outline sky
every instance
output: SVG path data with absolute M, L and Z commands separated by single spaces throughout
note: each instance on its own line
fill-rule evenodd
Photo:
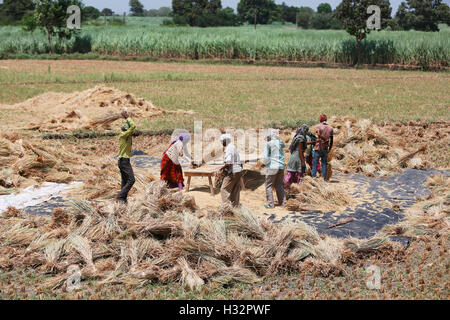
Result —
M 84 5 L 91 5 L 97 8 L 102 9 L 106 7 L 112 9 L 116 13 L 129 12 L 128 0 L 83 0 Z M 299 7 L 302 6 L 308 6 L 316 9 L 318 5 L 323 2 L 329 3 L 334 9 L 342 0 L 275 0 L 276 3 L 280 4 L 284 1 L 287 5 L 291 5 Z M 146 9 L 157 9 L 163 6 L 171 7 L 172 0 L 140 0 Z M 222 0 L 222 7 L 231 7 L 236 9 L 239 0 Z M 400 4 L 403 0 L 390 0 L 391 6 L 393 9 L 393 13 L 395 12 Z M 444 0 L 445 3 L 449 3 L 450 0 Z

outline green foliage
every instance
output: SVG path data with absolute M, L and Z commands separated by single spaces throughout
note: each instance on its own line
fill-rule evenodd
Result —
M 320 3 L 317 9 L 317 13 L 320 14 L 328 14 L 332 13 L 332 8 L 330 4 L 326 3 Z
M 283 2 L 282 4 L 278 6 L 278 10 L 280 11 L 280 18 L 283 20 L 287 22 L 290 22 L 295 24 L 296 22 L 297 15 L 299 8 L 294 6 L 288 6 Z
M 176 25 L 186 25 L 202 27 L 210 27 L 236 25 L 232 23 L 237 19 L 231 16 L 231 23 L 223 19 L 225 18 L 230 18 L 230 12 L 221 10 L 222 6 L 222 2 L 219 0 L 196 0 L 192 1 L 188 0 L 172 0 L 173 14 L 173 20 Z
M 144 16 L 144 7 L 140 1 L 138 0 L 130 0 L 129 3 L 130 8 L 131 16 Z
M 3 0 L 3 2 L 0 6 L 0 25 L 14 24 L 18 24 L 20 22 L 27 12 L 34 10 L 33 0 Z
M 145 11 L 145 16 L 152 17 L 168 17 L 170 16 L 172 12 L 171 8 L 167 7 L 162 7 L 158 9 L 152 9 Z
M 109 8 L 105 8 L 101 11 L 101 15 L 103 16 L 107 15 L 105 16 L 113 16 L 114 12 L 110 9 Z
M 335 15 L 338 19 L 342 21 L 345 29 L 348 33 L 356 38 L 357 46 L 357 58 L 354 62 L 355 64 L 360 62 L 361 44 L 362 40 L 364 40 L 370 32 L 367 26 L 367 18 L 368 20 L 367 8 L 373 3 L 372 0 L 343 0 L 341 4 L 336 8 Z
M 300 7 L 297 15 L 297 19 L 298 27 L 305 29 L 307 29 L 311 27 L 311 20 L 314 14 L 314 10 L 312 8 L 308 7 Z
M 67 20 L 69 16 L 67 13 L 67 8 L 72 5 L 76 5 L 83 9 L 82 3 L 78 0 L 34 0 L 35 10 L 24 19 L 24 30 L 32 32 L 38 28 L 47 34 L 48 45 L 52 53 L 52 45 L 51 41 L 52 37 L 56 36 L 60 39 L 69 39 L 78 31 L 74 30 L 69 30 L 67 27 Z
M 251 24 L 269 24 L 272 22 L 278 20 L 276 19 L 277 11 L 276 12 L 277 6 L 273 0 L 241 0 L 238 4 L 237 10 L 238 14 L 242 21 L 246 21 Z
M 441 22 L 449 24 L 450 20 L 450 9 L 448 5 L 442 2 L 442 0 L 407 0 L 401 3 L 396 14 L 396 20 L 399 26 L 404 30 L 409 30 L 411 29 L 423 31 L 439 31 L 438 24 Z
M 93 56 L 133 56 L 152 60 L 159 59 L 209 59 L 269 61 L 296 61 L 352 64 L 357 58 L 357 43 L 344 30 L 299 30 L 273 26 L 261 26 L 256 33 L 252 26 L 224 27 L 209 29 L 193 27 L 172 27 L 158 26 L 167 18 L 127 17 L 125 26 L 110 27 L 102 25 L 103 18 L 99 18 L 100 26 L 84 26 L 80 34 L 81 39 L 63 39 L 54 45 L 54 53 L 86 52 Z M 427 33 L 416 31 L 402 31 L 394 32 L 382 31 L 369 34 L 367 40 L 361 43 L 361 64 L 392 64 L 422 66 L 426 68 L 436 66 L 448 67 L 450 60 L 450 28 L 441 25 L 441 33 Z M 50 52 L 45 35 L 40 33 L 26 33 L 19 27 L 0 27 L 0 57 L 26 55 L 31 56 L 46 54 Z
M 82 12 L 82 20 L 94 20 L 99 18 L 101 14 L 99 10 L 97 8 L 90 6 L 86 6 Z

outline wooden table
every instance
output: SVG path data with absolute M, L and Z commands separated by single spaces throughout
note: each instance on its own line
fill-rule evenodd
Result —
M 187 192 L 189 192 L 190 188 L 191 178 L 194 177 L 208 177 L 208 180 L 211 194 L 213 195 L 215 194 L 214 189 L 212 178 L 213 177 L 214 177 L 216 172 L 220 171 L 221 166 L 205 166 L 198 168 L 194 169 L 188 168 L 183 170 L 184 174 L 187 178 Z

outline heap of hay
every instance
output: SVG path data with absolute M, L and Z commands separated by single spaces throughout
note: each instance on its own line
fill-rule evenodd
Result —
M 192 111 L 170 111 L 154 106 L 151 102 L 144 99 L 134 97 L 132 94 L 122 92 L 114 88 L 99 86 L 94 88 L 69 94 L 63 93 L 48 92 L 23 102 L 9 107 L 16 109 L 21 109 L 33 112 L 40 112 L 50 117 L 41 123 L 31 123 L 27 129 L 43 131 L 62 131 L 78 129 L 110 129 L 111 123 L 119 119 L 120 115 L 121 109 L 125 107 L 129 110 L 133 117 L 140 118 L 146 118 L 153 117 L 168 113 L 192 113 Z
M 426 145 L 420 145 L 412 150 L 406 150 L 400 136 L 392 136 L 387 133 L 384 128 L 367 119 L 359 120 L 358 121 L 352 118 L 338 118 L 334 117 L 328 122 L 335 128 L 334 141 L 334 158 L 331 162 L 332 168 L 345 173 L 360 173 L 370 176 L 375 176 L 375 173 L 387 174 L 389 172 L 397 172 L 402 168 L 408 167 L 409 168 L 421 169 L 426 166 L 426 162 L 420 158 L 420 154 L 426 152 Z
M 104 284 L 117 283 L 140 285 L 153 281 L 162 283 L 177 282 L 187 289 L 198 290 L 207 282 L 222 285 L 238 282 L 252 283 L 258 281 L 262 276 L 299 271 L 304 267 L 316 268 L 324 275 L 342 273 L 342 252 L 348 247 L 340 240 L 319 236 L 314 229 L 305 224 L 291 224 L 275 225 L 254 215 L 246 209 L 235 210 L 225 218 L 218 215 L 202 216 L 197 212 L 194 199 L 179 192 L 170 192 L 163 183 L 153 182 L 145 195 L 129 203 L 128 207 L 114 202 L 92 203 L 80 200 L 73 202 L 73 207 L 66 211 L 56 210 L 51 217 L 35 217 L 10 208 L 0 220 L 0 240 L 1 246 L 0 269 L 33 268 L 37 271 L 54 275 L 42 287 L 55 289 L 62 286 L 70 275 L 66 272 L 75 264 L 80 267 L 83 280 L 95 279 Z M 351 242 L 355 252 L 361 248 L 376 251 L 384 240 L 366 246 L 361 241 Z
M 1 165 L 0 174 L 0 186 L 4 188 L 13 191 L 17 188 L 34 184 L 46 181 L 59 183 L 72 181 L 75 173 L 67 165 L 76 165 L 78 156 L 65 150 L 61 144 L 53 141 L 51 145 L 32 140 L 5 135 L 0 138 L 0 161 Z
M 405 212 L 405 219 L 399 224 L 392 226 L 387 226 L 382 230 L 389 235 L 400 235 L 412 237 L 425 236 L 441 236 L 448 237 L 450 229 L 450 177 L 440 174 L 428 177 L 427 184 L 432 191 L 432 196 L 428 199 L 417 203 Z
M 306 175 L 301 185 L 294 184 L 292 185 L 287 195 L 289 199 L 286 204 L 286 209 L 293 211 L 307 211 L 320 210 L 325 211 L 334 210 L 338 211 L 347 207 L 353 202 L 352 198 L 341 188 L 326 182 L 321 179 L 316 179 Z

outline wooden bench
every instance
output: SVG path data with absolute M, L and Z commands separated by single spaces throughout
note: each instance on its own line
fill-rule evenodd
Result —
M 183 172 L 185 176 L 186 178 L 187 176 L 187 184 L 186 191 L 189 192 L 190 190 L 190 186 L 192 177 L 208 177 L 208 179 L 210 190 L 211 195 L 215 196 L 215 192 L 212 178 L 214 177 L 216 173 L 220 170 L 223 165 L 217 166 L 207 166 L 194 169 L 188 168 L 190 169 L 184 169 Z M 245 185 L 243 180 L 241 177 L 241 184 L 242 190 L 245 190 Z
M 184 169 L 184 174 L 186 178 L 187 176 L 187 187 L 186 191 L 189 192 L 190 190 L 190 185 L 192 177 L 208 177 L 208 179 L 211 195 L 215 195 L 214 189 L 213 182 L 212 178 L 214 177 L 216 172 L 220 170 L 221 166 L 209 166 L 205 167 L 202 167 L 194 169 Z

